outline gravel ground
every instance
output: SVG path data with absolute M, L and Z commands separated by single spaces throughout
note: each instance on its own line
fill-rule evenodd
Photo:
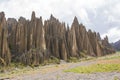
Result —
M 115 77 L 119 78 L 119 79 L 116 79 L 119 80 L 120 80 L 120 75 L 120 73 L 115 72 L 109 73 L 99 73 L 89 74 L 85 74 L 71 73 L 56 72 L 53 73 L 45 74 L 46 75 L 38 74 L 30 76 L 24 76 L 20 78 L 21 77 L 17 77 L 14 79 L 10 79 L 13 80 L 116 80 L 115 78 Z
M 90 61 L 81 62 L 75 63 L 67 63 L 63 62 L 59 65 L 52 65 L 44 66 L 39 69 L 38 70 L 36 73 L 27 74 L 25 75 L 17 76 L 13 78 L 9 79 L 3 79 L 6 80 L 120 80 L 120 73 L 116 72 L 99 73 L 87 74 L 82 74 L 69 72 L 65 73 L 67 72 L 63 72 L 63 70 L 73 68 L 79 66 L 89 65 L 92 64 L 96 63 L 95 59 L 93 62 L 92 60 Z M 116 78 L 118 79 L 115 79 Z

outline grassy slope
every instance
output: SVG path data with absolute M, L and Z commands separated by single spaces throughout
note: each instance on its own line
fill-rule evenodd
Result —
M 70 69 L 66 70 L 65 71 L 65 72 L 69 72 L 82 73 L 89 73 L 104 72 L 111 72 L 115 71 L 120 72 L 120 52 L 117 52 L 116 54 L 104 56 L 105 57 L 100 57 L 98 58 L 96 63 L 88 66 L 82 66 Z
M 74 68 L 67 70 L 65 70 L 65 72 L 69 72 L 82 73 L 89 73 L 102 72 L 111 72 L 115 71 L 120 72 L 120 64 L 93 64 L 95 65 L 83 66 Z

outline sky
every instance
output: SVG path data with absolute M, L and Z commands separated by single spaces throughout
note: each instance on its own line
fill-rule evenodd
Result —
M 83 23 L 86 27 L 88 29 L 92 29 L 92 30 L 100 33 L 102 38 L 103 38 L 107 35 L 109 39 L 110 42 L 114 42 L 119 40 L 120 38 L 120 4 L 120 0 L 0 0 L 0 12 L 3 11 L 5 12 L 6 16 L 6 18 L 8 18 L 10 17 L 18 19 L 21 15 L 22 16 L 30 20 L 32 11 L 34 11 L 36 12 L 36 16 L 38 17 L 42 16 L 42 17 L 44 20 L 49 18 L 51 14 L 52 14 L 61 21 L 63 21 L 70 25 L 71 25 L 72 22 L 75 16 L 77 16 L 79 23 Z

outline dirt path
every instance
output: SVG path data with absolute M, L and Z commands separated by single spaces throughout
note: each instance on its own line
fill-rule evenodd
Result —
M 103 73 L 86 74 L 82 74 L 74 73 L 68 72 L 70 73 L 63 72 L 63 70 L 73 68 L 79 66 L 83 66 L 97 63 L 99 61 L 97 60 L 92 60 L 88 61 L 81 62 L 75 63 L 62 63 L 58 65 L 50 65 L 44 66 L 38 69 L 31 73 L 18 76 L 12 78 L 9 80 L 114 80 L 115 76 L 116 77 L 120 78 L 120 73 L 115 72 Z

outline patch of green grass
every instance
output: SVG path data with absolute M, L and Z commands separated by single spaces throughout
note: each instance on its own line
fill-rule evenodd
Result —
M 111 72 L 116 71 L 120 72 L 120 64 L 94 64 L 92 65 L 86 66 L 82 66 L 70 69 L 66 70 L 65 71 L 65 72 L 69 72 L 82 73 L 90 73 L 103 72 Z

